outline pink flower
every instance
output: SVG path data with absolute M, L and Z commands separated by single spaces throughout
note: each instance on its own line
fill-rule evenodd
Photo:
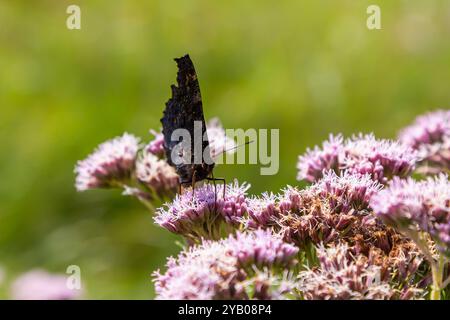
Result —
M 386 222 L 400 229 L 400 231 L 412 228 L 419 228 L 419 230 L 429 233 L 437 243 L 440 251 L 446 254 L 450 255 L 450 212 L 450 183 L 447 175 L 441 174 L 440 175 L 420 181 L 416 181 L 412 179 L 401 180 L 396 178 L 390 183 L 388 187 L 372 197 L 370 204 L 376 214 Z
M 136 166 L 136 175 L 137 179 L 153 192 L 159 195 L 160 197 L 173 195 L 177 190 L 179 183 L 179 178 L 173 167 L 172 167 L 164 160 L 159 158 L 150 152 L 144 151 L 142 155 L 137 159 Z
M 406 288 L 403 292 L 390 286 L 389 282 L 383 279 L 381 273 L 381 268 L 373 264 L 363 256 L 353 256 L 347 245 L 342 244 L 335 246 L 331 246 L 327 248 L 320 246 L 316 249 L 321 267 L 300 272 L 298 288 L 304 298 L 308 300 L 348 300 L 352 299 L 361 300 L 376 300 L 412 298 L 417 296 L 423 292 L 414 288 Z
M 145 149 L 146 151 L 155 155 L 159 157 L 163 157 L 165 152 L 164 147 L 164 137 L 162 133 L 161 132 L 157 132 L 154 130 L 150 130 L 150 133 L 154 135 L 154 139 L 147 145 Z
M 78 162 L 75 168 L 76 178 L 76 187 L 78 191 L 82 191 L 90 189 L 112 187 L 117 186 L 130 178 L 135 166 L 135 162 L 139 146 L 139 139 L 132 135 L 126 133 L 121 136 L 105 142 L 99 145 L 94 152 L 85 159 Z
M 76 289 L 70 289 L 67 285 L 67 276 L 51 274 L 41 270 L 32 270 L 22 275 L 13 282 L 11 290 L 11 295 L 13 299 L 18 300 L 62 300 L 75 299 L 81 296 L 81 291 Z
M 421 161 L 419 171 L 428 174 L 434 174 L 450 170 L 450 110 L 437 110 L 417 117 L 413 124 L 402 130 L 399 135 L 399 140 L 418 151 Z
M 344 150 L 343 138 L 340 134 L 336 136 L 330 135 L 329 140 L 322 142 L 322 149 L 315 145 L 314 149 L 307 149 L 307 153 L 299 157 L 297 168 L 299 169 L 297 180 L 305 180 L 312 182 L 317 180 L 322 177 L 322 173 L 325 169 L 327 171 L 331 169 L 337 171 L 340 169 L 340 159 L 342 158 Z
M 273 268 L 292 265 L 298 250 L 296 247 L 285 243 L 277 236 L 268 231 L 259 230 L 255 232 L 237 233 L 235 236 L 231 235 L 225 239 L 217 241 L 210 241 L 204 240 L 198 245 L 192 246 L 182 251 L 177 258 L 169 258 L 167 265 L 167 271 L 163 274 L 158 271 L 154 273 L 155 288 L 157 295 L 157 299 L 233 299 L 266 298 L 269 293 L 282 295 L 289 289 L 282 283 L 273 281 L 269 282 L 267 278 L 262 279 L 262 272 L 269 271 Z M 246 286 L 251 284 L 256 287 L 256 292 L 250 293 L 246 291 Z
M 246 203 L 246 192 L 250 186 L 246 183 L 240 184 L 235 182 L 226 186 L 224 198 L 223 185 L 217 185 L 216 190 L 212 184 L 207 184 L 200 187 L 195 187 L 194 196 L 192 190 L 186 191 L 178 195 L 171 203 L 167 203 L 162 207 L 157 210 L 156 215 L 154 219 L 155 223 L 167 229 L 172 232 L 197 240 L 203 237 L 209 239 L 216 239 L 220 238 L 219 232 L 223 223 L 232 224 L 239 223 L 243 215 L 246 211 L 245 207 Z
M 373 134 L 364 135 L 360 134 L 344 141 L 343 140 L 341 134 L 336 137 L 331 136 L 329 141 L 325 141 L 321 149 L 316 146 L 314 150 L 308 150 L 306 154 L 299 157 L 298 167 L 299 171 L 298 176 L 298 180 L 316 181 L 322 177 L 324 172 L 332 170 L 339 174 L 344 170 L 350 173 L 363 175 L 370 174 L 372 179 L 385 183 L 394 176 L 404 177 L 410 174 L 414 168 L 418 157 L 417 153 L 409 147 L 396 141 L 376 139 Z

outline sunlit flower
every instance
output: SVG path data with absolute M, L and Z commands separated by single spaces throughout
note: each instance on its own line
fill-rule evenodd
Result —
M 450 223 L 450 183 L 447 175 L 441 174 L 440 175 L 420 181 L 409 179 L 404 180 L 394 179 L 387 188 L 374 195 L 371 200 L 370 204 L 378 216 L 388 223 L 402 230 L 414 229 L 419 228 L 419 230 L 429 233 L 438 244 L 438 249 L 448 255 L 450 251 L 450 228 L 448 227 Z
M 269 226 L 275 223 L 275 218 L 279 216 L 279 209 L 277 203 L 277 197 L 272 193 L 264 193 L 259 197 L 253 197 L 247 199 L 247 207 L 248 219 L 246 222 L 247 227 L 250 228 L 264 227 Z
M 416 297 L 421 291 L 412 288 L 401 291 L 390 286 L 389 282 L 382 279 L 381 271 L 381 267 L 371 264 L 365 256 L 353 256 L 346 244 L 340 244 L 327 248 L 320 246 L 316 249 L 320 264 L 320 267 L 316 269 L 310 269 L 300 272 L 299 277 L 299 284 L 298 288 L 304 298 L 308 300 L 344 300 L 355 299 L 359 300 L 366 299 L 410 299 Z
M 339 174 L 344 170 L 353 174 L 370 174 L 372 179 L 385 183 L 394 176 L 398 176 L 403 177 L 409 175 L 414 168 L 418 157 L 417 153 L 411 148 L 401 143 L 395 141 L 380 139 L 376 139 L 373 134 L 364 135 L 360 134 L 344 141 L 340 135 L 336 137 L 331 136 L 329 141 L 324 142 L 321 149 L 316 146 L 314 150 L 308 150 L 306 154 L 299 157 L 298 167 L 299 171 L 298 176 L 298 180 L 316 181 L 322 177 L 324 172 L 332 170 Z
M 422 160 L 419 170 L 427 174 L 429 173 L 434 174 L 442 171 L 446 171 L 450 170 L 450 110 L 437 110 L 417 117 L 413 124 L 402 130 L 399 135 L 399 140 L 417 150 Z
M 11 289 L 11 297 L 16 300 L 62 300 L 75 299 L 81 296 L 81 289 L 72 289 L 67 285 L 67 276 L 51 274 L 41 270 L 32 270 L 18 277 L 13 283 Z
M 299 157 L 297 168 L 299 170 L 297 178 L 299 180 L 305 180 L 312 182 L 321 178 L 324 170 L 328 171 L 331 169 L 337 172 L 340 168 L 340 160 L 343 154 L 344 148 L 342 135 L 338 135 L 336 136 L 330 135 L 329 140 L 323 142 L 322 149 L 315 145 L 314 149 L 307 149 L 307 152 L 303 155 Z
M 161 132 L 157 132 L 154 130 L 150 130 L 150 133 L 154 135 L 154 139 L 148 143 L 148 144 L 145 149 L 146 151 L 155 155 L 159 157 L 163 157 L 165 152 L 164 147 L 164 137 L 162 133 Z
M 278 197 L 279 216 L 274 219 L 276 223 L 276 229 L 280 229 L 286 241 L 294 243 L 302 249 L 308 248 L 309 244 L 334 243 L 343 241 L 351 244 L 355 252 L 367 254 L 371 247 L 378 248 L 388 254 L 397 241 L 393 240 L 396 236 L 394 230 L 388 228 L 372 214 L 368 204 L 368 196 L 379 191 L 379 184 L 369 179 L 365 176 L 350 175 L 345 173 L 341 176 L 328 172 L 324 178 L 311 186 L 302 190 L 292 187 L 286 188 Z
M 245 183 L 241 184 L 234 182 L 226 186 L 224 198 L 223 185 L 214 186 L 210 184 L 195 188 L 194 195 L 192 190 L 185 191 L 181 195 L 177 195 L 173 202 L 166 204 L 157 210 L 155 218 L 155 223 L 167 229 L 172 232 L 196 239 L 203 237 L 209 239 L 216 239 L 220 238 L 219 230 L 221 225 L 225 222 L 230 224 L 239 223 L 245 211 L 245 199 L 247 190 L 250 186 Z
M 142 155 L 137 159 L 136 166 L 136 176 L 138 180 L 144 184 L 152 191 L 160 196 L 169 195 L 173 195 L 176 191 L 179 184 L 179 178 L 174 169 L 164 160 L 159 158 L 151 153 L 144 151 Z
M 286 267 L 292 265 L 292 264 L 299 249 L 292 245 L 284 242 L 279 235 L 274 234 L 269 230 L 262 230 L 260 229 L 252 232 L 242 233 L 238 232 L 235 236 L 229 236 L 225 241 L 226 245 L 230 248 L 230 253 L 237 258 L 239 265 L 243 267 L 248 266 L 255 266 L 260 267 L 264 266 L 268 267 L 277 266 Z
M 382 186 L 377 182 L 372 180 L 369 174 L 350 173 L 345 170 L 341 175 L 337 175 L 334 171 L 324 172 L 324 177 L 311 187 L 312 191 L 315 192 L 322 197 L 327 199 L 333 212 L 343 212 L 347 213 L 353 210 L 361 210 L 368 208 L 370 197 L 381 190 Z
M 173 300 L 199 300 L 243 298 L 243 293 L 235 291 L 234 284 L 245 277 L 236 268 L 237 258 L 227 253 L 228 249 L 222 242 L 204 241 L 200 245 L 191 247 L 181 252 L 177 258 L 169 258 L 167 264 L 167 271 L 163 274 L 158 271 L 154 273 L 155 290 L 157 295 L 156 299 Z
M 139 139 L 131 134 L 126 133 L 121 136 L 105 142 L 99 145 L 96 150 L 85 159 L 78 162 L 75 169 L 76 177 L 76 187 L 78 191 L 82 191 L 90 189 L 120 186 L 120 184 L 129 180 L 134 169 L 136 157 L 139 147 Z
M 351 138 L 346 141 L 345 152 L 345 156 L 342 161 L 342 168 L 347 170 L 352 173 L 367 174 L 371 174 L 372 178 L 383 183 L 395 176 L 404 177 L 410 174 L 414 168 L 418 157 L 416 152 L 407 146 L 396 141 L 380 139 L 376 139 L 373 134 L 364 135 L 360 134 Z
M 282 242 L 280 238 L 266 231 L 259 230 L 255 232 L 242 233 L 238 232 L 235 236 L 231 235 L 225 239 L 217 241 L 209 241 L 203 240 L 201 244 L 189 247 L 181 252 L 177 258 L 169 258 L 167 265 L 167 271 L 163 274 L 159 272 L 154 273 L 155 288 L 158 299 L 246 299 L 250 298 L 257 299 L 267 298 L 269 294 L 274 297 L 284 294 L 291 288 L 287 285 L 287 280 L 275 281 L 263 275 L 271 274 L 270 268 L 278 266 L 288 266 L 292 264 L 298 249 L 288 244 Z M 252 293 L 247 290 L 251 281 L 253 288 Z

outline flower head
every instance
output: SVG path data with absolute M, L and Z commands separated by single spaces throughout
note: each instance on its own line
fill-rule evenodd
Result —
M 162 274 L 158 272 L 154 273 L 155 290 L 157 295 L 157 299 L 183 300 L 190 299 L 206 300 L 215 299 L 229 299 L 242 297 L 239 292 L 235 292 L 233 284 L 242 278 L 236 267 L 236 257 L 232 256 L 227 253 L 227 247 L 222 242 L 204 241 L 199 245 L 191 247 L 181 252 L 177 258 L 169 258 L 166 273 Z
M 155 272 L 154 277 L 157 298 L 162 299 L 235 299 L 262 298 L 264 293 L 275 292 L 283 293 L 287 290 L 286 286 L 280 288 L 280 283 L 264 281 L 261 276 L 261 271 L 270 272 L 272 267 L 290 265 L 293 261 L 298 249 L 288 244 L 283 243 L 280 238 L 268 232 L 260 230 L 255 232 L 239 233 L 222 240 L 214 241 L 203 240 L 200 244 L 187 248 L 180 253 L 177 258 L 169 258 L 167 265 L 168 269 L 165 274 Z M 257 287 L 250 297 L 246 289 L 249 280 Z M 262 287 L 266 284 L 270 287 Z
M 13 282 L 11 289 L 11 295 L 13 299 L 20 300 L 65 300 L 78 298 L 81 294 L 81 290 L 71 289 L 67 286 L 67 278 L 62 275 L 51 274 L 41 270 L 32 270 L 22 275 Z
M 338 135 L 336 136 L 330 135 L 329 140 L 322 142 L 322 149 L 317 146 L 313 149 L 307 149 L 307 153 L 299 157 L 297 168 L 299 170 L 297 178 L 299 180 L 305 180 L 312 182 L 322 177 L 322 173 L 325 169 L 327 171 L 331 169 L 335 171 L 338 171 L 340 167 L 340 159 L 342 156 L 344 148 L 342 135 Z
M 372 197 L 370 204 L 376 214 L 389 224 L 393 225 L 401 230 L 416 229 L 429 233 L 438 245 L 438 249 L 446 254 L 450 253 L 450 213 L 450 183 L 447 175 L 441 174 L 440 175 L 420 181 L 409 179 L 403 180 L 395 179 L 390 183 L 388 187 Z
M 154 192 L 161 196 L 164 195 L 171 195 L 175 193 L 179 183 L 179 178 L 173 167 L 172 167 L 164 160 L 159 158 L 150 152 L 144 151 L 142 155 L 137 159 L 136 166 L 136 178 Z
M 264 193 L 259 197 L 253 197 L 247 199 L 247 208 L 248 218 L 246 222 L 247 227 L 249 228 L 266 227 L 275 224 L 275 218 L 279 216 L 279 210 L 277 202 L 277 196 L 272 193 Z
M 230 253 L 237 258 L 238 263 L 241 267 L 250 266 L 255 266 L 260 267 L 264 266 L 268 267 L 277 266 L 286 267 L 292 265 L 292 264 L 299 249 L 292 245 L 284 242 L 279 235 L 273 234 L 273 232 L 269 230 L 262 230 L 260 229 L 252 232 L 242 233 L 238 232 L 235 236 L 229 236 L 225 241 L 226 245 L 230 248 Z
M 164 156 L 164 151 L 165 153 L 164 146 L 164 137 L 162 133 L 161 132 L 157 132 L 153 130 L 150 130 L 150 133 L 154 135 L 154 139 L 146 146 L 145 150 L 150 153 L 154 154 L 160 158 Z
M 367 173 L 371 174 L 373 179 L 377 180 L 383 183 L 394 176 L 404 177 L 410 174 L 414 168 L 418 157 L 416 152 L 404 144 L 394 141 L 381 139 L 381 140 L 376 139 L 373 134 L 365 135 L 359 135 L 347 140 L 345 148 L 345 155 L 342 162 L 342 167 L 352 173 L 366 174 Z
M 312 191 L 324 198 L 328 200 L 331 208 L 334 212 L 343 212 L 347 213 L 353 210 L 361 210 L 368 208 L 370 197 L 382 189 L 382 185 L 377 182 L 372 180 L 369 174 L 352 173 L 345 171 L 340 175 L 338 175 L 333 171 L 331 170 L 324 173 L 323 178 L 311 186 Z
M 392 176 L 407 176 L 414 169 L 418 156 L 414 150 L 400 142 L 381 139 L 376 139 L 373 134 L 364 135 L 360 134 L 344 141 L 340 135 L 336 138 L 331 136 L 329 141 L 324 142 L 321 150 L 317 146 L 313 151 L 308 150 L 306 155 L 300 156 L 298 165 L 299 171 L 298 180 L 316 181 L 322 177 L 323 173 L 331 169 L 338 174 L 345 170 L 353 174 L 370 174 L 373 179 L 385 184 Z
M 154 219 L 157 224 L 175 233 L 198 239 L 202 237 L 209 239 L 217 239 L 219 236 L 218 231 L 223 222 L 234 224 L 240 222 L 245 211 L 245 207 L 246 203 L 245 199 L 247 190 L 250 186 L 246 183 L 240 184 L 236 182 L 227 185 L 224 194 L 222 185 L 215 187 L 209 184 L 196 188 L 194 192 L 190 190 L 176 196 L 172 203 L 167 203 L 164 207 L 157 209 L 157 214 Z
M 445 138 L 450 136 L 450 110 L 437 110 L 417 117 L 413 124 L 400 131 L 399 139 L 408 145 L 414 148 L 418 148 L 423 145 L 430 145 L 438 142 L 442 142 Z
M 421 161 L 420 171 L 432 174 L 450 170 L 450 110 L 438 110 L 436 111 L 427 113 L 416 118 L 413 124 L 402 130 L 399 135 L 399 140 L 418 151 Z
M 363 256 L 353 256 L 347 245 L 342 244 L 327 248 L 319 245 L 317 252 L 320 264 L 319 268 L 312 270 L 311 269 L 301 272 L 299 276 L 299 289 L 305 299 L 310 300 L 319 300 L 378 299 L 400 299 L 404 297 L 410 298 L 418 293 L 415 289 L 408 289 L 403 292 L 390 286 L 388 282 L 384 280 L 381 275 L 381 267 L 371 264 L 367 258 Z
M 139 139 L 131 134 L 126 133 L 121 136 L 105 142 L 99 145 L 96 150 L 85 159 L 78 162 L 75 168 L 76 178 L 76 187 L 78 191 L 82 191 L 90 189 L 111 187 L 115 186 L 119 183 L 129 179 L 135 166 L 135 162 L 139 146 Z

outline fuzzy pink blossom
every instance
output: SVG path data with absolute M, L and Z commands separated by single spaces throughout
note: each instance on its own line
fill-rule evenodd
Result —
M 76 178 L 76 182 L 75 186 L 78 191 L 84 191 L 89 189 L 114 187 L 126 181 L 130 178 L 135 166 L 135 162 L 139 146 L 139 138 L 125 132 L 122 136 L 114 138 L 99 145 L 94 152 L 85 159 L 78 162 L 75 168 Z
M 285 243 L 277 236 L 267 231 L 258 230 L 254 232 L 237 233 L 219 241 L 213 241 L 203 240 L 200 244 L 187 248 L 180 253 L 177 258 L 169 258 L 166 272 L 162 274 L 158 271 L 154 273 L 155 288 L 157 295 L 157 299 L 232 299 L 267 298 L 267 293 L 280 294 L 285 293 L 289 287 L 283 283 L 269 282 L 267 277 L 263 277 L 263 272 L 268 272 L 272 267 L 288 266 L 293 264 L 298 248 Z M 248 293 L 245 288 L 251 284 L 257 290 L 252 293 Z
M 164 137 L 162 133 L 154 130 L 150 130 L 150 133 L 153 134 L 154 138 L 153 140 L 149 142 L 145 149 L 148 152 L 160 157 L 164 156 L 164 151 L 165 153 L 164 146 Z
M 322 173 L 325 169 L 327 171 L 331 169 L 337 171 L 340 169 L 340 159 L 342 156 L 344 148 L 342 135 L 340 134 L 336 136 L 330 135 L 329 140 L 324 141 L 321 148 L 315 145 L 314 149 L 307 149 L 306 153 L 299 157 L 297 168 L 299 169 L 297 179 L 300 180 L 305 180 L 312 182 L 322 177 Z
M 136 176 L 139 181 L 152 191 L 160 196 L 173 195 L 177 190 L 179 183 L 179 178 L 174 169 L 164 160 L 159 158 L 150 152 L 144 151 L 142 155 L 137 159 L 136 166 Z
M 171 203 L 167 203 L 162 207 L 157 210 L 156 215 L 154 219 L 155 223 L 169 230 L 169 231 L 189 237 L 198 239 L 202 237 L 210 239 L 216 239 L 221 236 L 217 233 L 223 223 L 232 224 L 240 222 L 244 213 L 246 212 L 245 205 L 246 192 L 250 186 L 246 183 L 240 184 L 236 181 L 227 185 L 224 194 L 222 185 L 217 185 L 215 189 L 213 185 L 208 184 L 195 188 L 194 195 L 192 190 L 188 190 L 177 196 Z
M 252 197 L 247 199 L 247 208 L 248 218 L 245 222 L 248 228 L 266 227 L 275 224 L 275 220 L 279 215 L 279 210 L 277 200 L 277 196 L 272 193 L 264 193 L 259 197 Z
M 299 157 L 298 167 L 299 171 L 298 176 L 298 180 L 306 180 L 312 182 L 319 180 L 326 171 L 332 170 L 339 174 L 343 171 L 347 171 L 353 174 L 370 174 L 372 179 L 385 183 L 394 176 L 404 177 L 410 174 L 414 168 L 417 161 L 419 159 L 417 154 L 413 149 L 402 143 L 395 141 L 380 139 L 376 139 L 373 134 L 360 134 L 344 141 L 341 135 L 335 136 L 330 136 L 330 140 L 324 142 L 321 149 L 316 146 L 314 150 L 308 150 L 306 154 Z
M 347 213 L 353 210 L 359 210 L 368 209 L 370 198 L 382 189 L 382 185 L 376 181 L 373 181 L 370 174 L 351 173 L 346 171 L 338 175 L 333 171 L 324 172 L 323 178 L 311 186 L 311 191 L 316 193 L 322 197 L 328 199 L 331 209 L 336 212 L 343 212 Z
M 450 211 L 450 183 L 447 175 L 442 174 L 419 182 L 412 179 L 401 180 L 396 178 L 390 183 L 388 187 L 372 197 L 370 204 L 376 214 L 386 222 L 402 230 L 413 229 L 419 228 L 419 230 L 429 233 L 438 244 L 438 249 L 446 254 L 450 254 Z
M 298 288 L 304 298 L 308 300 L 374 300 L 397 299 L 409 299 L 417 296 L 423 292 L 414 288 L 406 288 L 401 291 L 390 286 L 389 282 L 383 279 L 380 267 L 372 264 L 363 256 L 353 256 L 349 248 L 346 244 L 340 244 L 335 246 L 331 246 L 327 248 L 322 245 L 317 248 L 317 253 L 320 265 L 320 267 L 300 272 Z
M 450 110 L 437 110 L 417 117 L 413 124 L 403 129 L 399 134 L 399 140 L 418 151 L 421 161 L 419 170 L 427 174 L 433 174 L 441 172 L 448 172 L 450 169 Z
M 275 234 L 270 230 L 263 230 L 259 229 L 252 232 L 244 233 L 237 233 L 236 236 L 230 236 L 225 240 L 226 244 L 230 249 L 231 254 L 236 257 L 240 266 L 248 266 L 267 267 L 278 266 L 287 267 L 291 265 L 295 262 L 295 257 L 299 249 L 292 245 L 284 242 L 279 235 Z
M 11 289 L 11 295 L 13 299 L 18 300 L 65 300 L 78 298 L 81 294 L 81 290 L 74 289 L 70 289 L 67 284 L 67 276 L 51 274 L 41 270 L 32 270 L 22 275 L 13 282 Z

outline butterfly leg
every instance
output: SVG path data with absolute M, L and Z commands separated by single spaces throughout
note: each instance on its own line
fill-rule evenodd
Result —
M 194 201 L 195 191 L 196 175 L 196 171 L 194 170 L 193 172 L 191 184 L 192 188 L 192 201 Z
M 213 181 L 215 186 L 215 182 L 217 181 L 221 181 L 223 184 L 223 199 L 225 198 L 226 186 L 226 182 L 225 178 L 218 178 L 212 177 L 210 178 L 205 178 L 209 181 Z

